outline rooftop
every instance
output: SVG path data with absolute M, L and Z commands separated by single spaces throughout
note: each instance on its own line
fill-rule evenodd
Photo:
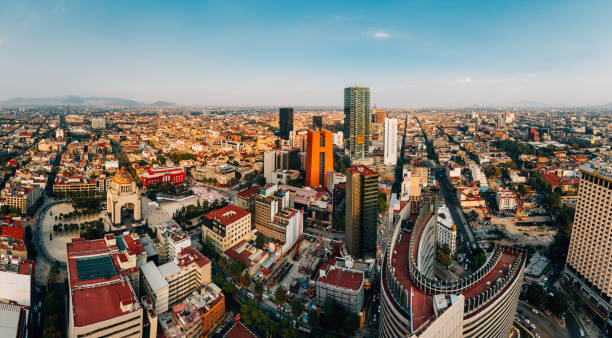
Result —
M 119 279 L 107 284 L 103 284 L 85 288 L 72 288 L 72 300 L 74 315 L 74 325 L 80 327 L 104 321 L 138 310 L 139 306 L 136 300 L 136 296 L 127 279 Z M 95 311 L 92 311 L 91 304 L 95 304 Z
M 350 270 L 330 265 L 326 274 L 323 278 L 320 276 L 317 280 L 318 283 L 323 283 L 335 286 L 341 288 L 357 291 L 363 287 L 364 281 L 364 276 L 363 272 L 359 271 Z
M 250 212 L 249 212 L 231 204 L 227 206 L 217 210 L 210 212 L 204 216 L 209 219 L 218 221 L 221 225 L 227 226 L 241 219 L 250 215 Z

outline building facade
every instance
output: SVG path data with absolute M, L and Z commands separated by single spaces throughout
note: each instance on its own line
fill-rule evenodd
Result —
M 356 257 L 370 256 L 376 251 L 378 203 L 378 174 L 365 166 L 361 165 L 351 167 L 347 171 L 346 178 L 346 206 L 345 210 L 346 238 L 346 246 L 350 254 Z
M 167 167 L 165 168 L 150 168 L 144 173 L 140 175 L 142 182 L 142 186 L 146 189 L 153 185 L 166 184 L 171 184 L 175 185 L 180 184 L 184 181 L 186 177 L 186 173 L 183 167 Z
M 580 297 L 584 299 L 591 312 L 595 314 L 594 321 L 608 331 L 612 333 L 612 272 L 609 267 L 612 261 L 612 252 L 609 248 L 612 244 L 612 240 L 609 234 L 612 229 L 612 161 L 608 158 L 598 161 L 594 161 L 580 166 L 581 177 L 575 215 L 568 252 L 567 263 L 564 272 L 564 277 Z
M 333 170 L 333 134 L 329 131 L 319 129 L 315 131 L 308 130 L 307 143 L 306 165 L 305 184 L 311 187 L 318 187 L 320 186 L 327 187 L 327 174 Z
M 125 213 L 131 213 L 134 221 L 141 221 L 141 197 L 139 189 L 131 176 L 124 166 L 122 168 L 114 177 L 107 192 L 107 212 L 113 224 L 121 224 Z
M 370 99 L 370 88 L 362 87 L 350 87 L 344 89 L 344 111 L 345 115 L 344 134 L 347 139 L 347 144 L 349 151 L 350 159 L 361 159 L 367 157 L 369 153 L 369 148 L 371 137 L 371 122 Z
M 397 142 L 398 128 L 397 119 L 385 118 L 384 123 L 384 165 L 395 165 L 397 161 Z
M 225 207 L 211 212 L 205 215 L 205 221 L 202 227 L 202 238 L 203 244 L 208 237 L 219 251 L 223 252 L 243 240 L 250 240 L 251 236 L 251 214 L 247 211 L 233 205 L 229 205 Z
M 364 301 L 364 290 L 365 280 L 363 272 L 344 268 L 329 264 L 325 269 L 321 269 L 315 285 L 316 300 L 318 306 L 323 307 L 328 298 L 332 299 L 338 304 L 344 307 L 347 312 L 357 314 L 362 310 Z
M 507 247 L 497 246 L 480 269 L 457 280 L 443 282 L 426 274 L 427 268 L 420 264 L 418 254 L 422 245 L 431 246 L 423 241 L 423 233 L 429 226 L 431 219 L 435 219 L 435 205 L 427 202 L 418 209 L 414 207 L 413 212 L 419 212 L 414 225 L 411 229 L 402 229 L 400 222 L 394 225 L 394 231 L 384 257 L 381 272 L 381 321 L 379 335 L 385 337 L 480 337 L 506 338 L 510 334 L 522 285 L 525 266 L 526 254 L 523 250 Z M 430 237 L 424 241 L 435 241 L 435 237 Z

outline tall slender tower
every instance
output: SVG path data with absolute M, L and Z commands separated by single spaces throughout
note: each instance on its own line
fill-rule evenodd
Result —
M 600 323 L 605 323 L 608 331 L 612 330 L 612 277 L 612 159 L 609 155 L 606 159 L 587 163 L 580 167 L 581 175 L 578 198 L 564 275 L 567 280 L 588 299 L 592 306 L 598 309 L 597 314 L 600 318 Z
M 294 111 L 293 108 L 279 108 L 279 136 L 285 140 L 289 140 L 289 136 L 291 131 L 293 131 L 293 115 Z
M 344 111 L 345 115 L 344 134 L 348 141 L 349 154 L 352 159 L 359 159 L 366 158 L 369 153 L 369 147 L 371 136 L 371 122 L 370 99 L 370 89 L 365 87 L 349 87 L 344 89 Z
M 397 119 L 391 118 L 385 118 L 384 123 L 384 165 L 396 165 L 397 159 L 397 142 L 398 128 Z
M 311 187 L 316 187 L 320 186 L 327 187 L 327 176 L 329 172 L 333 170 L 333 134 L 329 131 L 319 129 L 315 131 L 311 130 L 307 130 L 307 143 L 306 166 L 306 171 L 305 184 Z

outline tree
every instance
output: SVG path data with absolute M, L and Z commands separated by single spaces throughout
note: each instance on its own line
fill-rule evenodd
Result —
M 475 254 L 474 261 L 473 259 L 472 265 L 474 269 L 478 269 L 479 268 L 486 263 L 487 256 L 483 249 L 478 249 Z
M 281 284 L 276 290 L 275 293 L 275 301 L 279 306 L 281 309 L 287 300 L 287 292 Z
M 238 280 L 242 274 L 245 268 L 245 264 L 241 261 L 234 260 L 230 265 L 229 269 L 230 271 L 230 275 L 234 280 Z
M 304 310 L 304 305 L 301 300 L 297 297 L 295 297 L 291 300 L 290 304 L 292 317 L 296 320 Z
M 527 286 L 527 290 L 526 297 L 527 299 L 532 305 L 540 307 L 541 306 L 546 302 L 547 298 L 546 294 L 544 290 L 540 285 L 534 284 L 530 284 Z
M 251 278 L 247 272 L 245 270 L 244 272 L 241 279 L 241 283 L 243 287 L 248 288 L 250 285 Z
M 261 249 L 263 248 L 264 243 L 264 239 L 262 235 L 260 233 L 256 239 L 255 244 L 256 248 Z
M 547 306 L 552 312 L 558 316 L 566 313 L 568 309 L 568 302 L 567 297 L 565 293 L 561 291 L 559 291 L 553 296 L 548 298 L 547 305 Z
M 388 207 L 387 198 L 387 197 L 384 193 L 380 192 L 379 191 L 378 200 L 378 205 L 379 213 L 382 213 L 386 211 Z
M 264 288 L 263 283 L 262 283 L 258 281 L 258 282 L 255 283 L 254 289 L 254 293 L 257 298 L 261 298 L 262 294 L 263 296 Z

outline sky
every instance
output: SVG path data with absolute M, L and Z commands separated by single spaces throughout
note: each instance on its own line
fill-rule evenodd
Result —
M 580 105 L 612 103 L 612 0 L 555 1 L 443 1 L 410 0 L 398 1 L 159 1 L 20 1 L 0 0 L 0 100 L 16 97 L 47 97 L 68 95 L 121 97 L 146 102 L 162 100 L 191 105 L 287 105 L 296 106 L 343 105 L 343 87 L 358 85 L 371 87 L 371 103 L 381 106 L 455 106 L 479 104 L 513 104 L 530 101 L 552 104 Z

